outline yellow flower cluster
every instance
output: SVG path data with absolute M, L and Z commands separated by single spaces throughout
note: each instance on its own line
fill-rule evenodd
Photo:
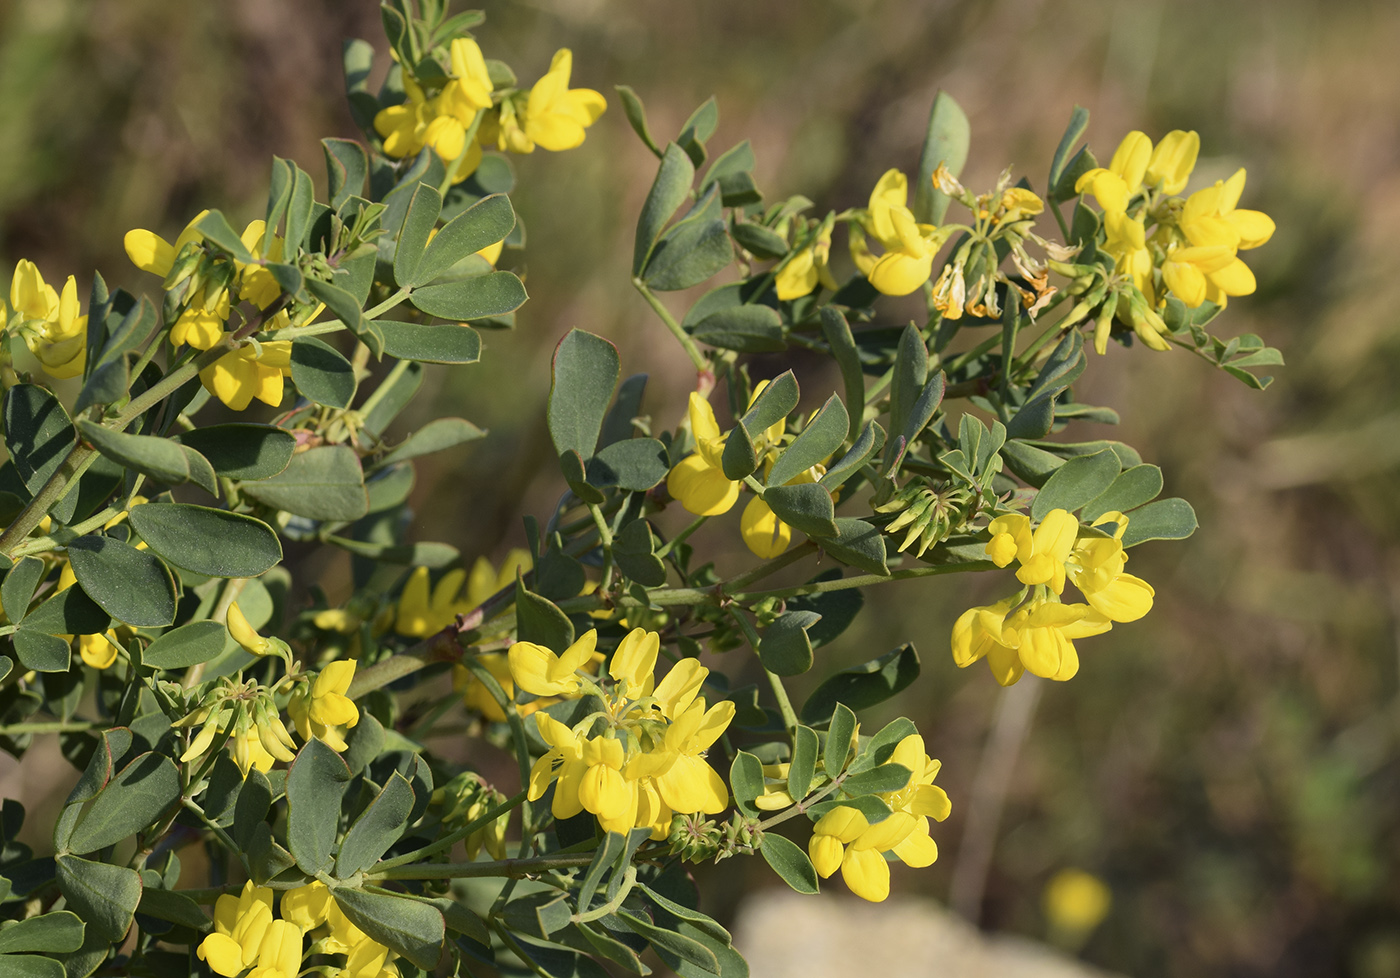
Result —
M 878 796 L 892 809 L 888 817 L 872 825 L 857 808 L 842 805 L 832 808 L 816 822 L 808 847 L 813 866 L 824 879 L 841 870 L 843 880 L 854 894 L 872 902 L 884 901 L 890 892 L 890 871 L 884 853 L 890 853 L 910 867 L 923 868 L 937 860 L 938 848 L 930 834 L 929 817 L 941 822 L 951 813 L 951 803 L 943 789 L 933 784 L 942 762 L 926 756 L 923 738 L 915 733 L 902 739 L 888 761 L 910 769 L 910 778 L 902 789 Z
M 696 450 L 673 467 L 667 477 L 667 492 L 694 515 L 713 516 L 728 512 L 739 498 L 741 482 L 728 479 L 722 468 L 722 459 L 727 433 L 721 433 L 712 406 L 699 393 L 691 392 L 687 418 L 696 443 Z M 741 535 L 748 549 L 760 558 L 770 559 L 783 553 L 791 543 L 792 528 L 777 517 L 763 498 L 755 497 L 746 506 L 740 520 Z M 769 469 L 778 456 L 778 448 L 786 431 L 786 419 L 781 419 L 754 438 L 756 454 L 764 471 Z M 814 466 L 790 480 L 789 484 L 816 482 L 825 471 L 819 466 Z M 767 385 L 766 380 L 757 386 L 750 403 L 757 399 Z
M 60 294 L 45 282 L 37 266 L 29 260 L 19 260 L 10 285 L 8 311 L 0 304 L 0 324 L 7 329 L 13 327 L 50 375 L 60 379 L 75 376 L 83 371 L 87 333 L 87 315 L 81 315 L 75 276 L 69 275 Z
M 301 971 L 305 939 L 309 934 L 314 939 L 307 953 L 346 955 L 344 968 L 322 971 L 334 978 L 398 978 L 398 969 L 391 963 L 392 951 L 372 940 L 346 917 L 324 884 L 316 882 L 286 891 L 281 898 L 281 917 L 274 917 L 274 891 L 268 887 L 257 887 L 249 880 L 239 895 L 225 894 L 216 900 L 213 931 L 198 946 L 196 954 L 217 974 L 229 978 L 296 978 Z
M 459 161 L 452 182 L 460 182 L 478 168 L 483 145 L 517 153 L 531 153 L 536 145 L 555 152 L 574 148 L 584 142 L 585 130 L 607 109 L 603 95 L 590 89 L 569 89 L 573 55 L 567 48 L 556 52 L 548 72 L 529 91 L 508 91 L 493 99 L 494 87 L 482 52 L 474 40 L 457 37 L 449 47 L 450 80 L 431 98 L 416 80 L 404 73 L 405 102 L 379 111 L 373 123 L 383 141 L 384 154 L 397 159 L 414 155 L 429 146 L 448 164 Z M 467 140 L 474 124 L 477 128 L 475 139 Z
M 517 641 L 508 652 L 510 671 L 517 687 L 536 696 L 575 696 L 586 690 L 598 694 L 604 708 L 570 728 L 543 711 L 534 713 L 537 729 L 550 748 L 534 765 L 529 776 L 529 799 L 538 800 L 553 782 L 552 812 L 556 818 L 567 818 L 586 810 L 595 815 L 604 830 L 625 833 L 635 827 L 649 827 L 654 840 L 666 838 L 674 814 L 718 814 L 727 807 L 729 795 L 722 777 L 705 761 L 704 753 L 727 728 L 735 713 L 735 704 L 727 699 L 709 707 L 699 692 L 709 671 L 694 659 L 681 659 L 658 684 L 653 676 L 659 650 L 659 634 L 638 628 L 627 635 L 612 657 L 608 672 L 613 682 L 604 687 L 582 672 L 595 653 L 597 632 L 590 629 L 560 656 L 540 645 Z
M 1005 687 L 1015 683 L 1025 671 L 1048 679 L 1067 680 L 1078 672 L 1079 662 L 1073 640 L 1107 632 L 1113 624 L 1135 621 L 1151 611 L 1154 591 L 1148 583 L 1122 570 L 1128 558 L 1121 541 L 1129 519 L 1120 512 L 1104 513 L 1092 526 L 1115 524 L 1114 536 L 1080 535 L 1080 522 L 1066 510 L 1056 508 L 1032 531 L 1030 519 L 1022 514 L 1006 514 L 992 520 L 986 553 L 1000 568 L 1018 562 L 1017 579 L 1025 586 L 1019 593 L 992 605 L 972 608 L 961 615 L 952 631 L 952 652 L 960 668 L 986 657 L 996 680 Z M 1064 604 L 1061 599 L 1067 581 L 1081 591 L 1087 603 Z
M 266 267 L 234 261 L 232 269 L 220 277 L 208 276 L 185 298 L 183 309 L 170 331 L 170 341 L 206 351 L 223 340 L 235 289 L 239 301 L 250 300 L 260 309 L 268 308 L 280 294 L 280 288 Z M 284 377 L 290 376 L 290 341 L 272 341 L 242 346 L 200 371 L 201 382 L 208 391 L 234 410 L 245 410 L 254 398 L 276 407 L 282 401 Z M 168 279 L 185 247 L 204 238 L 196 226 L 208 211 L 202 211 L 189 223 L 173 245 L 149 230 L 135 229 L 125 235 L 124 246 L 129 259 L 140 269 Z M 268 235 L 264 220 L 251 221 L 239 238 L 256 259 L 282 261 L 284 244 L 282 238 Z M 284 309 L 268 320 L 267 329 L 281 329 L 292 322 Z
M 1238 208 L 1246 177 L 1244 169 L 1183 199 L 1177 196 L 1184 190 L 1196 164 L 1199 151 L 1199 134 L 1175 129 L 1154 146 L 1144 132 L 1132 131 L 1121 141 L 1108 167 L 1091 169 L 1077 180 L 1075 191 L 1092 194 L 1102 210 L 1105 235 L 1104 250 L 1115 259 L 1115 271 L 1130 278 L 1145 300 L 1147 308 L 1130 310 L 1128 317 L 1137 334 L 1150 349 L 1167 350 L 1166 327 L 1157 312 L 1170 292 L 1192 309 L 1208 301 L 1224 306 L 1230 297 L 1254 293 L 1256 278 L 1237 253 L 1261 246 L 1272 237 L 1276 225 L 1264 212 Z M 1111 321 L 1105 316 L 1094 334 L 1097 352 L 1105 352 Z M 1149 237 L 1148 223 L 1156 224 Z

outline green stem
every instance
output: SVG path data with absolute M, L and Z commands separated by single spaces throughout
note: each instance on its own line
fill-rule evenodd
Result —
M 816 793 L 775 815 L 760 822 L 759 828 L 765 831 L 789 819 L 805 812 L 840 787 L 847 775 L 843 773 Z
M 368 416 L 393 385 L 408 369 L 412 361 L 404 360 L 398 360 L 385 378 L 366 400 L 358 410 L 361 414 Z
M 786 727 L 790 735 L 794 734 L 799 723 L 797 716 L 780 677 L 764 666 L 764 671 L 771 685 Z M 744 633 L 755 655 L 759 657 L 762 664 L 759 648 L 761 640 L 746 614 L 739 607 L 731 606 L 728 611 Z
M 494 822 L 499 816 L 523 803 L 527 797 L 527 790 L 522 790 L 519 794 L 501 803 L 460 829 L 430 844 L 412 852 L 398 856 L 392 859 L 382 861 L 373 869 L 377 871 L 393 869 L 422 859 L 440 852 L 448 850 L 459 841 L 464 840 L 474 832 Z
M 594 857 L 594 852 L 575 854 L 556 854 L 483 862 L 421 864 L 381 870 L 371 870 L 365 875 L 370 879 L 443 879 L 501 877 L 520 878 L 548 871 L 589 865 Z
M 23 722 L 0 727 L 0 736 L 11 736 L 25 734 L 40 734 L 74 732 L 82 732 L 106 728 L 105 724 L 81 721 L 39 721 L 37 722 Z
M 698 372 L 709 370 L 708 362 L 692 338 L 659 300 L 640 277 L 634 277 L 631 282 L 679 342 L 689 357 Z
M 464 136 L 463 149 L 447 167 L 444 178 L 439 187 L 439 194 L 445 197 L 451 187 L 463 161 L 475 143 L 481 121 L 485 113 L 478 110 Z
M 636 882 L 637 871 L 635 866 L 629 865 L 626 869 L 623 880 L 617 892 L 613 898 L 604 904 L 593 909 L 575 914 L 571 918 L 574 923 L 584 923 L 594 921 L 613 913 L 620 909 Z
M 741 589 L 779 570 L 804 558 L 818 549 L 817 544 L 809 539 L 798 546 L 725 583 L 725 589 Z
M 971 360 L 989 351 L 1002 341 L 1002 334 L 998 332 L 993 336 L 989 337 L 969 350 L 961 354 L 948 364 L 945 369 L 945 373 L 952 373 Z
M 888 576 L 871 574 L 833 580 L 821 581 L 785 588 L 732 594 L 734 602 L 750 603 L 768 598 L 786 598 L 818 593 L 864 587 L 896 580 L 904 580 L 955 573 L 992 570 L 998 569 L 991 560 L 944 565 L 932 565 L 892 571 Z
M 703 515 L 698 517 L 678 534 L 656 551 L 655 556 L 662 560 L 677 546 L 682 543 L 708 521 L 709 517 Z

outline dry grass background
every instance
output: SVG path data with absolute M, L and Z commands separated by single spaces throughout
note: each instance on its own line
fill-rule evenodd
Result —
M 1207 174 L 1249 168 L 1246 203 L 1275 215 L 1280 233 L 1251 258 L 1261 290 L 1228 310 L 1222 330 L 1260 333 L 1289 358 L 1269 392 L 1252 392 L 1184 357 L 1113 349 L 1077 392 L 1124 414 L 1121 436 L 1166 471 L 1168 491 L 1193 500 L 1203 528 L 1191 541 L 1135 550 L 1133 569 L 1157 586 L 1158 607 L 1148 619 L 1086 644 L 1081 676 L 1046 692 L 1013 780 L 981 915 L 985 927 L 1043 935 L 1039 898 L 1045 879 L 1066 864 L 1093 869 L 1114 887 L 1114 912 L 1082 951 L 1095 964 L 1137 976 L 1400 976 L 1400 700 L 1397 696 L 1400 508 L 1394 486 L 1400 455 L 1400 258 L 1400 9 L 1388 2 L 996 0 L 544 0 L 489 6 L 482 46 L 534 78 L 560 45 L 575 49 L 575 85 L 631 84 L 646 100 L 655 133 L 670 134 L 704 97 L 718 95 L 722 119 L 714 149 L 751 137 L 768 195 L 804 192 L 823 209 L 859 204 L 886 167 L 914 168 L 926 109 L 942 87 L 967 109 L 975 135 L 964 182 L 984 186 L 1009 162 L 1038 185 L 1073 104 L 1091 109 L 1090 143 L 1105 157 L 1128 128 L 1200 130 Z M 32 257 L 50 278 L 97 267 L 119 284 L 146 286 L 121 255 L 121 234 L 137 225 L 173 234 L 203 205 L 248 217 L 261 209 L 269 154 L 288 155 L 319 174 L 319 136 L 355 134 L 339 95 L 339 40 L 379 35 L 373 3 L 320 0 L 175 4 L 153 0 L 7 0 L 0 8 L 0 258 Z M 668 426 L 683 407 L 688 365 L 625 280 L 634 219 L 653 163 L 611 106 L 579 151 L 520 159 L 517 204 L 531 235 L 523 264 L 532 298 L 513 333 L 488 334 L 485 366 L 434 374 L 406 426 L 438 413 L 460 413 L 492 429 L 491 439 L 421 469 L 415 502 L 439 538 L 491 556 L 520 541 L 519 514 L 547 509 L 560 489 L 540 412 L 553 343 L 573 325 L 607 334 L 622 346 L 625 368 L 652 373 L 647 408 Z M 846 665 L 912 639 L 924 655 L 924 677 L 891 709 L 918 719 L 956 808 L 938 834 L 945 857 L 929 871 L 896 873 L 901 890 L 945 897 L 965 798 L 999 692 L 985 671 L 953 668 L 945 637 L 958 610 L 999 590 L 992 580 L 899 584 L 870 593 L 868 615 L 822 657 Z M 768 885 L 760 866 L 743 876 L 731 862 L 709 884 L 719 907 L 740 887 Z M 330 561 L 305 568 L 334 588 L 345 571 Z M 823 376 L 796 360 L 811 398 Z M 768 356 L 754 370 L 777 373 L 790 361 Z

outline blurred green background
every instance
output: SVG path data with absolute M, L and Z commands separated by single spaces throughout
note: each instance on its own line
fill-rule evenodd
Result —
M 1400 388 L 1400 251 L 1391 240 L 1400 215 L 1400 9 L 1393 2 L 993 0 L 537 0 L 489 6 L 481 46 L 533 81 L 560 46 L 575 50 L 574 84 L 603 90 L 611 106 L 578 151 L 515 158 L 530 247 L 516 262 L 532 295 L 513 333 L 487 333 L 483 365 L 433 373 L 403 426 L 457 412 L 491 429 L 491 438 L 421 469 L 415 503 L 433 537 L 494 558 L 521 541 L 520 514 L 548 512 L 561 488 L 542 418 L 554 342 L 574 325 L 618 341 L 627 371 L 652 374 L 646 407 L 663 427 L 678 420 L 693 376 L 683 355 L 627 283 L 633 221 L 655 164 L 627 127 L 611 84 L 630 83 L 646 101 L 654 133 L 664 140 L 707 95 L 718 96 L 722 121 L 712 151 L 752 138 L 768 198 L 803 192 L 824 209 L 861 205 L 885 168 L 914 169 L 928 106 L 942 87 L 966 108 L 975 135 L 963 182 L 982 190 L 1010 163 L 1038 187 L 1073 104 L 1091 109 L 1090 145 L 1105 159 L 1126 130 L 1198 129 L 1204 174 L 1250 171 L 1243 204 L 1275 216 L 1278 236 L 1248 257 L 1261 286 L 1217 321 L 1223 334 L 1258 332 L 1289 359 L 1269 392 L 1254 392 L 1184 355 L 1112 348 L 1075 391 L 1124 415 L 1121 433 L 1083 427 L 1083 437 L 1121 437 L 1166 471 L 1167 490 L 1194 502 L 1203 528 L 1190 541 L 1135 549 L 1132 570 L 1156 585 L 1158 606 L 1146 620 L 1081 644 L 1083 671 L 1071 682 L 1046 688 L 1013 775 L 979 914 L 984 927 L 1043 936 L 1042 887 L 1063 866 L 1089 868 L 1112 886 L 1114 909 L 1081 951 L 1086 960 L 1134 976 L 1400 976 L 1400 696 L 1396 696 L 1400 602 Z M 356 134 L 340 94 L 340 40 L 358 35 L 384 47 L 372 2 L 238 0 L 217 4 L 138 0 L 8 0 L 0 8 L 0 260 L 35 259 L 50 281 L 100 268 L 114 284 L 152 288 L 124 259 L 120 237 L 133 226 L 173 235 L 205 205 L 247 219 L 261 212 L 270 153 L 321 173 L 319 136 Z M 929 871 L 895 870 L 898 889 L 946 897 L 983 744 L 1002 693 L 982 666 L 960 673 L 947 652 L 947 632 L 959 611 L 1007 590 L 1006 576 L 901 583 L 871 592 L 859 624 L 821 654 L 823 663 L 853 664 L 912 639 L 923 654 L 923 678 L 884 712 L 918 719 L 955 808 L 936 833 L 944 855 Z M 762 866 L 729 863 L 709 881 L 718 907 L 742 887 L 775 884 Z M 768 356 L 753 364 L 760 377 L 795 365 L 813 402 L 831 382 L 811 361 Z M 712 531 L 720 567 L 738 568 L 748 557 Z M 333 560 L 317 568 L 330 592 L 343 588 L 344 567 Z

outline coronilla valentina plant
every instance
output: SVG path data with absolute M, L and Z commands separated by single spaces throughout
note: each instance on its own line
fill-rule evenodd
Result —
M 1243 252 L 1267 243 L 1274 224 L 1246 203 L 1244 171 L 1212 185 L 1191 182 L 1201 143 L 1194 132 L 1128 133 L 1105 167 L 1081 141 L 1088 115 L 1077 110 L 1041 184 L 1008 172 L 984 191 L 960 184 L 970 126 L 951 96 L 937 96 L 919 160 L 895 161 L 867 196 L 821 214 L 806 197 L 764 198 L 748 141 L 712 155 L 719 108 L 706 101 L 668 142 L 654 138 L 638 94 L 577 88 L 571 52 L 517 70 L 494 58 L 480 12 L 449 13 L 443 0 L 393 0 L 382 8 L 393 62 L 376 92 L 370 44 L 345 45 L 346 91 L 363 139 L 324 139 L 325 199 L 298 163 L 273 158 L 265 210 L 233 220 L 210 202 L 173 241 L 133 228 L 124 250 L 148 279 L 144 296 L 17 256 L 1 315 L 3 410 L 0 746 L 16 756 L 52 733 L 80 775 L 53 828 L 51 859 L 14 841 L 24 810 L 11 799 L 0 810 L 0 951 L 16 974 L 414 977 L 430 974 L 648 974 L 648 950 L 680 975 L 747 975 L 725 929 L 700 910 L 688 865 L 754 854 L 803 894 L 836 877 L 867 901 L 888 896 L 891 860 L 919 869 L 937 860 L 940 823 L 959 802 L 936 785 L 937 751 L 906 718 L 864 729 L 859 715 L 917 680 L 920 658 L 912 643 L 835 673 L 821 661 L 858 612 L 861 591 L 892 581 L 980 571 L 1003 581 L 1003 598 L 945 623 L 958 666 L 984 658 L 1004 686 L 1031 675 L 1061 682 L 1094 665 L 1093 637 L 1150 615 L 1154 587 L 1125 570 L 1132 547 L 1189 536 L 1197 521 L 1185 500 L 1160 498 L 1164 474 L 1119 440 L 1065 441 L 1068 422 L 1115 424 L 1115 412 L 1076 400 L 1073 384 L 1110 342 L 1147 357 L 1193 355 L 1260 389 L 1253 368 L 1281 361 L 1257 336 L 1218 339 L 1209 328 L 1228 300 L 1255 290 Z M 484 329 L 535 329 L 512 257 L 524 244 L 510 154 L 589 151 L 587 135 L 611 107 L 658 160 L 637 224 L 628 280 L 695 371 L 671 428 L 643 414 L 646 378 L 598 331 L 572 330 L 558 342 L 545 414 L 560 468 L 558 505 L 524 520 L 525 544 L 502 564 L 420 537 L 406 505 L 416 459 L 484 436 L 469 420 L 442 416 L 403 436 L 391 426 L 429 370 L 474 370 Z M 324 591 L 284 543 L 346 552 L 354 569 L 347 593 Z M 513 757 L 517 774 L 488 780 L 476 758 L 435 748 L 464 726 Z M 838 390 L 773 367 L 790 348 L 831 361 Z M 741 542 L 754 559 L 725 577 L 705 555 Z M 800 704 L 785 681 L 813 670 L 828 674 Z M 684 310 L 665 295 L 711 285 Z

